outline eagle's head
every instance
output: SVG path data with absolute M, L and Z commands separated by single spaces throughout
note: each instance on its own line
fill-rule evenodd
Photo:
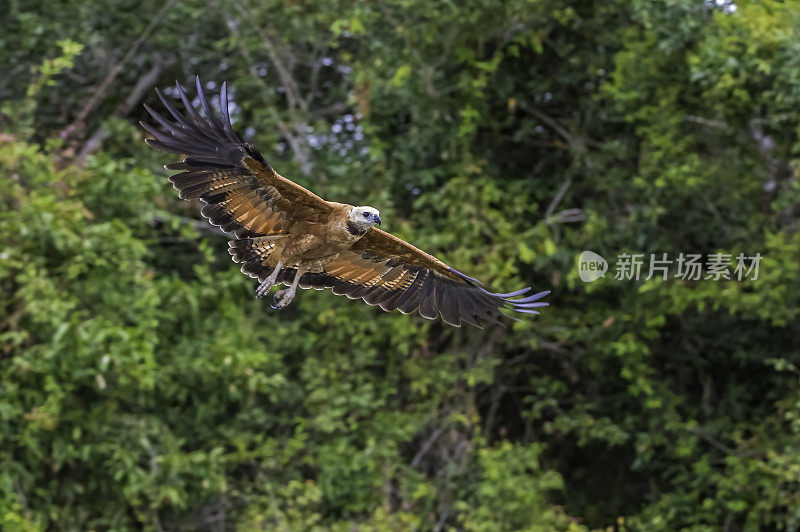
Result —
M 381 221 L 380 214 L 378 210 L 372 207 L 366 206 L 359 206 L 353 208 L 350 212 L 348 222 L 360 232 L 364 232 L 370 227 L 374 225 L 380 225 Z

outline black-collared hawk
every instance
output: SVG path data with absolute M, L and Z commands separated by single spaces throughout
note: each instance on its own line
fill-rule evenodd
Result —
M 181 171 L 169 178 L 181 198 L 203 200 L 202 214 L 213 224 L 236 237 L 228 243 L 234 262 L 242 263 L 242 272 L 260 281 L 255 294 L 263 297 L 277 282 L 288 286 L 276 292 L 272 307 L 283 308 L 291 302 L 298 288 L 332 289 L 333 293 L 379 306 L 386 311 L 399 310 L 406 314 L 418 309 L 421 316 L 430 319 L 441 317 L 446 323 L 458 327 L 462 321 L 481 327 L 485 322 L 502 323 L 512 317 L 501 310 L 538 315 L 537 308 L 549 305 L 541 300 L 549 291 L 522 297 L 530 288 L 508 293 L 492 293 L 481 287 L 479 282 L 404 241 L 375 227 L 381 223 L 379 211 L 374 208 L 327 201 L 278 174 L 252 145 L 241 141 L 234 132 L 230 121 L 226 83 L 220 89 L 220 118 L 212 110 L 197 78 L 197 93 L 203 115 L 195 108 L 178 83 L 177 91 L 188 115 L 180 114 L 157 89 L 158 96 L 173 120 L 168 120 L 146 105 L 147 110 L 160 127 L 141 123 L 151 137 L 145 141 L 157 150 L 184 156 L 181 161 L 167 164 L 166 169 Z

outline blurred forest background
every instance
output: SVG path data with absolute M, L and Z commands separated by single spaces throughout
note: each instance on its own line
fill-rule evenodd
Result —
M 465 2 L 246 0 L 2 0 L 0 25 L 0 527 L 4 530 L 586 530 L 740 530 L 800 528 L 800 19 L 799 1 L 607 0 L 470 0 Z M 287 311 L 272 312 L 226 253 L 227 239 L 199 218 L 198 205 L 178 200 L 161 166 L 174 158 L 148 149 L 136 121 L 146 118 L 141 104 L 157 105 L 154 86 L 190 85 L 198 73 L 213 93 L 223 80 L 232 87 L 234 125 L 282 173 L 328 199 L 378 206 L 388 229 L 501 291 L 527 285 L 553 290 L 550 308 L 507 329 L 456 329 L 412 315 L 390 314 L 322 292 L 302 292 Z M 579 281 L 575 257 L 586 248 L 612 259 L 620 253 L 762 253 L 758 281 L 617 281 L 610 275 L 589 285 Z

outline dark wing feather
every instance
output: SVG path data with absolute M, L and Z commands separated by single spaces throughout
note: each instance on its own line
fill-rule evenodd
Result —
M 270 237 L 259 237 L 234 240 L 229 241 L 229 252 L 234 262 L 238 263 L 242 263 L 241 272 L 260 281 L 265 279 L 273 272 L 275 260 L 270 260 L 272 254 L 275 249 L 278 240 L 284 237 L 276 236 Z
M 332 208 L 330 204 L 307 190 L 277 174 L 252 145 L 244 143 L 236 136 L 230 121 L 227 86 L 223 83 L 220 95 L 221 118 L 215 115 L 203 91 L 200 81 L 196 78 L 197 95 L 205 117 L 196 110 L 181 87 L 177 84 L 177 91 L 188 116 L 178 112 L 157 89 L 157 94 L 173 121 L 168 120 L 148 106 L 144 106 L 159 126 L 140 123 L 151 136 L 145 141 L 154 149 L 185 156 L 181 162 L 165 165 L 169 169 L 182 171 L 169 178 L 183 199 L 199 199 L 206 203 L 201 213 L 213 224 L 235 234 L 238 239 L 286 233 L 291 225 L 299 221 L 316 221 L 325 219 Z
M 459 327 L 462 321 L 480 327 L 486 322 L 502 324 L 513 317 L 502 311 L 539 314 L 535 309 L 549 304 L 541 301 L 550 291 L 523 297 L 531 288 L 505 294 L 492 293 L 480 287 L 478 281 L 461 273 L 430 255 L 386 232 L 372 228 L 350 249 L 340 253 L 336 259 L 324 266 L 322 272 L 306 273 L 300 279 L 300 287 L 317 289 L 332 288 L 335 294 L 362 299 L 370 305 L 378 305 L 386 311 L 399 310 L 406 314 L 418 309 L 421 316 L 430 319 L 441 317 L 446 323 Z

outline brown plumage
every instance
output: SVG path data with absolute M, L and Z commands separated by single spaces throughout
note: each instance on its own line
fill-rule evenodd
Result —
M 213 224 L 236 236 L 229 244 L 234 262 L 242 263 L 242 272 L 260 281 L 256 294 L 263 297 L 275 283 L 283 283 L 289 287 L 276 292 L 272 307 L 282 308 L 292 300 L 298 288 L 332 289 L 335 294 L 362 299 L 387 311 L 398 309 L 405 314 L 417 309 L 424 318 L 433 319 L 439 316 L 447 323 L 459 327 L 462 321 L 481 327 L 483 322 L 502 323 L 503 318 L 515 319 L 500 310 L 539 314 L 535 309 L 548 304 L 540 301 L 549 291 L 521 298 L 530 288 L 506 294 L 492 293 L 480 287 L 480 283 L 400 239 L 375 227 L 380 221 L 378 210 L 326 201 L 275 172 L 253 145 L 241 141 L 233 131 L 228 111 L 227 88 L 223 82 L 220 95 L 221 118 L 214 115 L 197 78 L 197 92 L 205 117 L 197 111 L 179 84 L 176 89 L 189 116 L 177 112 L 157 89 L 159 97 L 174 121 L 169 121 L 147 106 L 147 110 L 161 128 L 141 123 L 151 136 L 145 141 L 154 149 L 185 156 L 181 162 L 167 164 L 165 168 L 182 171 L 169 178 L 183 199 L 201 199 L 205 204 L 201 212 Z

